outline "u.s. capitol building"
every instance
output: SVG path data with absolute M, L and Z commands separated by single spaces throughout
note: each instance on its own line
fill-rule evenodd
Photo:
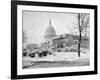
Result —
M 49 25 L 46 30 L 44 35 L 44 39 L 46 39 L 42 42 L 41 43 L 41 48 L 44 49 L 49 50 L 47 49 L 51 50 L 50 49 L 54 51 L 60 51 L 58 52 L 63 51 L 63 49 L 74 44 L 77 44 L 78 40 L 78 36 L 74 35 L 68 34 L 57 35 L 55 30 L 52 24 L 51 20 L 49 20 Z

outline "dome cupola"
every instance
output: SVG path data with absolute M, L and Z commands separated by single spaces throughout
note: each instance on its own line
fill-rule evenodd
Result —
M 52 25 L 52 23 L 50 19 L 49 21 L 49 25 L 46 30 L 45 33 L 44 37 L 46 38 L 44 39 L 51 39 L 55 37 L 56 37 L 56 32 Z

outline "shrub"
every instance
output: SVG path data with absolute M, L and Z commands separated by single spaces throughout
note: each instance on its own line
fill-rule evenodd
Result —
M 27 56 L 27 52 L 23 52 L 23 55 L 24 57 Z

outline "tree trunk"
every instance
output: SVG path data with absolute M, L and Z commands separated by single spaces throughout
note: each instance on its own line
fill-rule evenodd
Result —
M 81 31 L 80 18 L 80 13 L 78 13 L 78 22 L 79 30 L 79 34 L 78 47 L 78 57 L 80 57 L 80 51 L 81 39 Z
M 87 38 L 87 30 L 85 26 L 85 38 Z

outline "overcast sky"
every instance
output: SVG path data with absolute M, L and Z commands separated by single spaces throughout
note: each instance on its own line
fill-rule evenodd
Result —
M 29 11 L 23 11 L 23 30 L 26 31 L 26 35 L 28 39 L 27 38 L 27 43 L 39 43 L 44 40 L 44 34 L 46 29 L 49 25 L 49 19 L 50 19 L 52 23 L 52 27 L 53 26 L 55 30 L 57 35 L 68 33 L 71 33 L 69 27 L 70 27 L 76 24 L 77 23 L 77 19 L 76 14 L 68 13 L 61 13 L 47 12 L 43 12 Z

